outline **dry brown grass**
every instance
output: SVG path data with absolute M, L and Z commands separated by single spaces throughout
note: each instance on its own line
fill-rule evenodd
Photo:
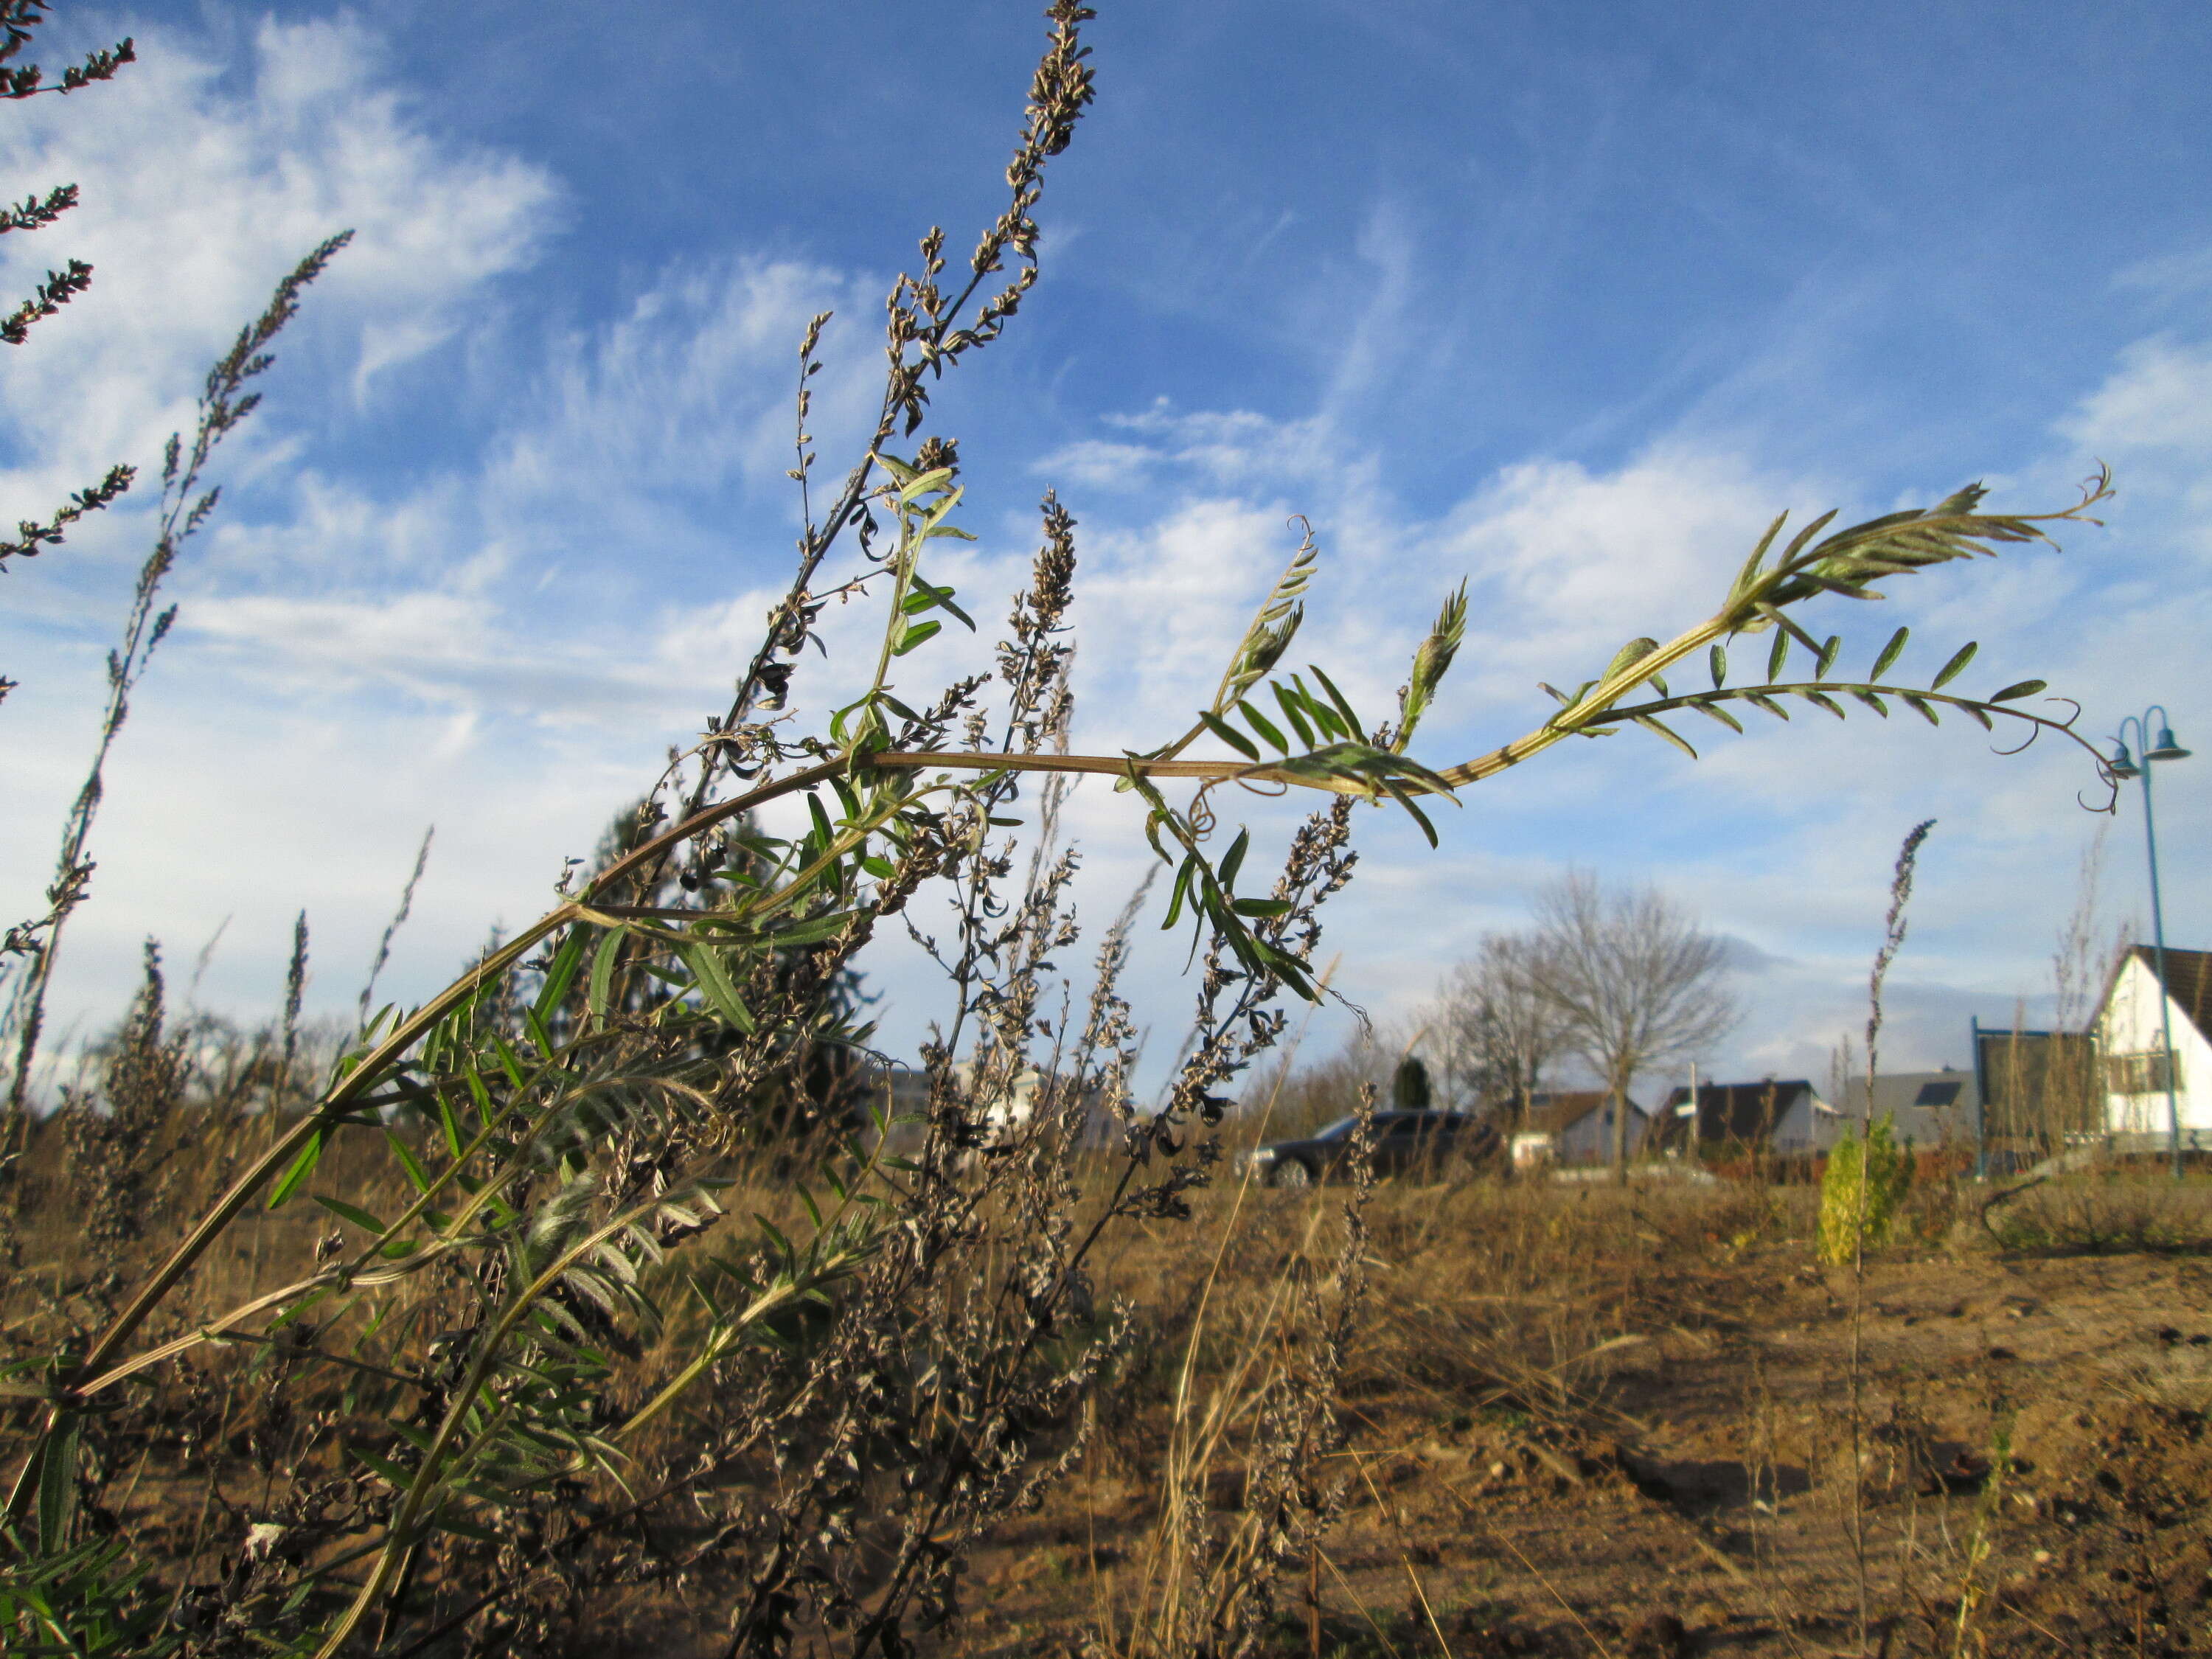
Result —
M 1844 1427 L 1847 1286 L 1811 1267 L 1812 1190 L 1732 1183 L 1622 1188 L 1474 1180 L 1378 1186 L 1355 1255 L 1346 1255 L 1346 1188 L 1285 1194 L 1227 1181 L 1201 1196 L 1195 1219 L 1133 1228 L 1096 1262 L 1094 1317 L 1126 1300 L 1133 1337 L 1094 1399 L 1091 1449 L 1073 1478 L 978 1552 L 967 1619 L 941 1637 L 946 1652 L 1158 1654 L 1237 1590 L 1239 1551 L 1281 1546 L 1276 1400 L 1282 1376 L 1327 1362 L 1328 1323 L 1359 1278 L 1370 1293 L 1334 1376 L 1340 1439 L 1316 1447 L 1306 1539 L 1266 1625 L 1268 1651 L 1346 1655 L 1844 1651 L 1853 1591 Z M 1887 1653 L 2178 1651 L 2205 1634 L 2190 1573 L 2207 1534 L 2202 1354 L 2212 1335 L 2212 1274 L 2188 1256 L 2002 1253 L 1972 1224 L 1942 1232 L 1961 1207 L 1923 1188 L 1911 1239 L 1869 1264 L 1863 1393 L 1871 1457 L 1863 1473 L 1879 1639 Z M 228 1507 L 250 1508 L 280 1479 L 297 1416 L 343 1417 L 359 1379 L 336 1369 L 279 1393 L 283 1354 L 239 1346 L 189 1355 L 143 1391 L 143 1436 L 120 1449 L 99 1499 L 116 1523 L 189 1559 Z M 162 1243 L 159 1224 L 112 1253 L 87 1245 L 64 1125 L 35 1134 L 21 1183 L 23 1266 L 0 1291 L 0 1328 L 10 1352 L 35 1350 L 96 1280 Z M 712 1602 L 710 1560 L 690 1585 L 633 1587 L 595 1616 L 593 1652 L 714 1652 L 692 1608 Z M 313 1261 L 319 1226 L 298 1206 L 261 1219 L 202 1269 L 179 1323 Z M 261 1120 L 179 1123 L 154 1158 L 156 1191 L 195 1193 L 270 1133 Z M 732 1211 L 789 1214 L 796 1200 L 763 1165 L 732 1196 Z M 2139 1194 L 2172 1224 L 2212 1227 L 2212 1194 Z M 325 1168 L 355 1194 L 388 1176 L 342 1139 Z M 389 1316 L 436 1318 L 441 1291 L 433 1280 Z M 680 1413 L 656 1426 L 665 1458 L 688 1430 Z M 2117 1491 L 2100 1483 L 2096 1456 L 2124 1471 Z M 738 1248 L 710 1232 L 686 1252 Z

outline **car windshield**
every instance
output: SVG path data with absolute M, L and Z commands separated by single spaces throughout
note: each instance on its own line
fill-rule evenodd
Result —
M 1315 1134 L 1312 1138 L 1316 1140 L 1331 1140 L 1348 1137 L 1358 1123 L 1357 1115 L 1348 1115 L 1339 1120 Z

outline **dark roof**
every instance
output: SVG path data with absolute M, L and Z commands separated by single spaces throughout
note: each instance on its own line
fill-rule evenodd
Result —
M 2212 1040 L 2212 952 L 2168 946 L 2164 952 L 2166 967 L 2165 987 L 2173 1002 L 2208 1040 Z M 2130 948 L 2129 956 L 2139 959 L 2156 977 L 2157 952 L 2154 945 L 2137 944 Z M 2109 1002 L 2111 991 L 2108 988 L 2106 1000 Z
M 1528 1110 L 1523 1127 L 1526 1132 L 1558 1134 L 1565 1132 L 1589 1115 L 1603 1108 L 1610 1097 L 1607 1091 L 1594 1090 L 1563 1091 L 1539 1091 L 1530 1096 Z M 1627 1102 L 1632 1115 L 1648 1115 L 1632 1096 Z
M 1869 1110 L 1867 1079 L 1859 1076 L 1847 1080 L 1838 1108 L 1844 1118 L 1856 1121 L 1887 1116 L 1899 1140 L 1926 1146 L 1971 1141 L 1981 1126 L 1982 1112 L 1975 1074 L 1972 1071 L 1948 1070 L 1938 1073 L 1884 1073 L 1875 1080 L 1872 1112 Z
M 1737 1141 L 1749 1145 L 1763 1143 L 1801 1094 L 1813 1091 L 1809 1080 L 1764 1079 L 1757 1082 L 1698 1085 L 1697 1102 L 1695 1139 L 1701 1141 Z M 1689 1090 L 1679 1086 L 1671 1091 L 1662 1111 L 1662 1123 L 1669 1133 L 1679 1133 L 1687 1120 L 1677 1116 L 1677 1109 L 1689 1102 Z
M 1978 1103 L 1975 1073 L 1966 1069 L 1939 1072 L 1883 1073 L 1875 1079 L 1872 1115 L 1895 1114 L 1902 1123 L 1909 1113 L 1951 1111 L 1971 1115 Z M 1849 1118 L 1868 1117 L 1868 1081 L 1863 1075 L 1847 1080 L 1838 1109 Z

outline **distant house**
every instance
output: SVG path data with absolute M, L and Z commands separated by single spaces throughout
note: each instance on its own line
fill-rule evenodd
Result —
M 1522 1127 L 1512 1137 L 1513 1159 L 1517 1165 L 1548 1162 L 1561 1164 L 1601 1164 L 1611 1160 L 1613 1133 L 1613 1111 L 1608 1091 L 1540 1091 L 1531 1095 Z M 1645 1152 L 1651 1117 L 1632 1097 L 1626 1101 L 1630 1114 L 1626 1145 L 1632 1158 Z
M 2025 1167 L 2067 1146 L 2107 1137 L 2109 1115 L 2099 1038 L 2094 1025 L 2083 1031 L 1991 1029 L 1975 1022 L 1971 1025 L 1980 1104 L 1980 1153 L 1997 1172 Z
M 1789 1156 L 1825 1152 L 1841 1136 L 1844 1118 L 1805 1080 L 1765 1079 L 1756 1082 L 1699 1085 L 1693 1103 L 1688 1088 L 1678 1087 L 1669 1094 L 1659 1121 L 1660 1135 L 1666 1146 L 1679 1146 L 1686 1140 L 1705 1147 L 1765 1151 Z
M 986 1146 L 1012 1139 L 1034 1116 L 1037 1095 L 1046 1081 L 1035 1067 L 1025 1068 L 1007 1085 L 1001 1084 L 991 1099 L 980 1099 L 975 1095 L 975 1072 L 972 1062 L 961 1060 L 950 1067 L 954 1091 L 965 1098 L 971 1124 Z M 901 1154 L 912 1152 L 926 1138 L 930 1098 L 930 1079 L 926 1069 L 899 1064 L 875 1070 L 866 1085 L 867 1110 L 884 1113 L 896 1126 L 889 1144 Z
M 1977 1078 L 1972 1072 L 1947 1068 L 1940 1071 L 1879 1074 L 1875 1079 L 1869 1110 L 1867 1079 L 1849 1079 L 1840 1107 L 1841 1116 L 1852 1126 L 1887 1115 L 1893 1120 L 1895 1139 L 1926 1150 L 1948 1146 L 1972 1146 L 1978 1133 L 1981 1103 Z
M 2162 987 L 2153 946 L 2136 944 L 2123 957 L 2105 991 L 2096 1025 L 2103 1069 L 2106 1133 L 2123 1146 L 2163 1146 L 2169 1133 L 2167 1087 L 2172 1079 L 2184 1146 L 2212 1146 L 2212 952 L 2167 948 Z M 2161 1031 L 2161 1002 L 2171 1030 L 2173 1049 L 2167 1053 Z

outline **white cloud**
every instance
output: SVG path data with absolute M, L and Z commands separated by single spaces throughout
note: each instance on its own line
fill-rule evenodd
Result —
M 2114 453 L 2148 448 L 2204 450 L 2212 447 L 2212 350 L 2161 337 L 2136 343 L 2123 353 L 2118 368 L 2066 424 L 2067 432 L 2082 448 L 2094 453 Z
M 1035 462 L 1030 471 L 1060 482 L 1064 486 L 1078 486 L 1103 490 L 1125 490 L 1139 487 L 1158 455 L 1146 446 L 1086 439 L 1054 452 Z
M 603 514 L 610 492 L 624 505 L 645 502 L 672 490 L 693 495 L 734 481 L 795 509 L 796 494 L 784 477 L 795 460 L 793 404 L 798 378 L 796 347 L 811 315 L 828 309 L 839 314 L 823 343 L 827 368 L 813 380 L 812 447 L 836 467 L 856 433 L 871 430 L 881 370 L 866 332 L 878 284 L 870 279 L 793 261 L 739 257 L 700 268 L 674 268 L 635 299 L 627 317 L 555 346 L 544 385 L 527 395 L 531 416 L 514 424 L 493 483 L 504 495 L 574 510 L 588 503 Z
M 274 1002 L 292 912 L 309 908 L 332 1000 L 348 1000 L 426 822 L 441 824 L 428 880 L 387 986 L 419 993 L 501 919 L 534 912 L 553 876 L 720 697 L 754 638 L 789 539 L 793 348 L 811 312 L 836 308 L 813 425 L 826 467 L 842 465 L 872 413 L 876 281 L 819 263 L 729 247 L 652 272 L 621 313 L 540 339 L 501 317 L 501 279 L 538 256 L 564 212 L 562 187 L 538 168 L 432 137 L 388 83 L 374 32 L 353 23 L 261 27 L 250 93 L 231 95 L 185 37 L 140 31 L 161 49 L 89 104 L 18 106 L 19 179 L 78 179 L 88 206 L 56 230 L 0 244 L 10 282 L 64 247 L 100 263 L 95 292 L 33 335 L 0 400 L 23 439 L 0 489 L 36 506 L 176 425 L 201 368 L 303 247 L 341 224 L 361 231 L 283 347 L 374 411 L 426 356 L 489 357 L 510 412 L 422 476 L 392 479 L 299 465 L 295 404 L 275 401 L 249 438 L 250 512 L 222 517 L 176 580 L 184 615 L 125 736 L 98 837 L 99 884 L 64 960 L 70 1007 L 109 1014 L 149 927 L 184 952 L 235 914 L 209 994 L 243 1008 Z M 1310 514 L 1325 555 L 1294 662 L 1321 661 L 1378 718 L 1439 598 L 1465 573 L 1474 600 L 1467 645 L 1421 748 L 1447 763 L 1480 753 L 1543 715 L 1534 682 L 1590 676 L 1632 634 L 1666 634 L 1705 615 L 1773 513 L 1837 505 L 1833 484 L 1783 468 L 1746 432 L 1677 428 L 1611 466 L 1539 454 L 1502 467 L 1462 497 L 1408 507 L 1385 486 L 1389 461 L 1348 410 L 1382 376 L 1404 293 L 1389 279 L 1315 414 L 1140 406 L 1035 464 L 1079 516 L 1078 745 L 1103 752 L 1161 741 L 1187 726 Z M 1638 734 L 1567 746 L 1440 811 L 1438 853 L 1390 814 L 1362 812 L 1363 873 L 1328 917 L 1346 992 L 1383 1014 L 1408 1009 L 1485 928 L 1513 925 L 1528 890 L 1571 859 L 1663 883 L 1766 959 L 1743 976 L 1758 1010 L 1726 1060 L 1819 1077 L 1834 1032 L 1864 1018 L 1862 988 L 1896 839 L 1919 816 L 1941 817 L 1895 996 L 1896 1064 L 1960 1059 L 1961 998 L 2004 1014 L 2068 908 L 2081 764 L 2051 746 L 2001 763 L 1971 726 L 1932 732 L 1867 718 L 1717 738 L 1696 768 Z M 2043 479 L 2111 454 L 2127 491 L 2112 536 L 2078 532 L 2063 564 L 2035 551 L 1900 585 L 1896 604 L 1855 616 L 1860 660 L 1898 619 L 1935 643 L 1981 634 L 1998 678 L 2039 672 L 2098 705 L 2212 710 L 2204 639 L 2212 599 L 2178 550 L 2212 550 L 2212 355 L 2165 337 L 2131 348 L 2022 475 Z M 12 581 L 8 667 L 27 683 L 0 715 L 22 808 L 0 823 L 9 915 L 31 908 L 60 809 L 75 784 L 128 538 L 88 536 Z M 981 544 L 935 556 L 981 624 L 901 665 L 902 694 L 985 659 L 1035 532 L 970 502 Z M 1091 786 L 1066 811 L 1090 857 L 1084 900 L 1094 917 L 1116 903 L 1146 862 L 1129 797 Z M 805 712 L 831 702 L 876 617 L 858 605 L 826 618 L 836 662 L 800 670 Z M 1143 1014 L 1171 1034 L 1183 1006 L 1180 942 L 1146 937 Z M 2183 768 L 2159 781 L 2177 848 L 2212 829 L 2212 790 Z M 2212 878 L 2169 868 L 2178 939 L 2198 939 Z M 1409 258 L 1401 230 L 1376 220 L 1363 257 L 1387 278 Z M 1304 803 L 1228 802 L 1278 838 Z M 932 1009 L 894 996 L 890 1040 L 908 1042 Z M 91 413 L 48 431 L 34 417 L 82 392 Z
M 2183 298 L 2212 288 L 2212 247 L 2200 247 L 2171 253 L 2141 261 L 2120 271 L 2114 278 L 2115 288 L 2146 290 L 2169 299 Z
M 407 100 L 384 82 L 379 39 L 351 21 L 267 21 L 255 33 L 249 90 L 234 96 L 192 37 L 163 25 L 138 29 L 142 58 L 111 83 L 70 99 L 39 99 L 10 109 L 9 173 L 22 185 L 76 182 L 82 204 L 50 229 L 0 240 L 0 283 L 19 291 L 62 257 L 82 257 L 95 266 L 94 287 L 13 352 L 0 404 L 22 458 L 0 477 L 0 491 L 43 502 L 57 479 L 79 483 L 110 459 L 149 454 L 185 416 L 204 367 L 262 307 L 276 280 L 324 237 L 352 228 L 356 240 L 321 281 L 284 352 L 312 357 L 337 349 L 351 361 L 340 370 L 365 396 L 378 373 L 434 348 L 459 326 L 483 284 L 528 262 L 559 216 L 562 194 L 545 172 L 516 158 L 443 145 L 418 128 Z
M 1842 727 L 1807 708 L 1787 727 L 1759 724 L 1742 739 L 1698 723 L 1686 732 L 1709 757 L 1694 767 L 1637 733 L 1563 750 L 1468 793 L 1465 812 L 1441 814 L 1445 848 L 1432 854 L 1398 825 L 1363 815 L 1363 874 L 1334 919 L 1348 990 L 1381 1012 L 1407 1011 L 1485 928 L 1513 923 L 1527 890 L 1571 859 L 1601 865 L 1615 878 L 1656 878 L 1775 961 L 1744 980 L 1753 1016 L 1719 1060 L 1823 1079 L 1834 1039 L 1865 1021 L 1864 981 L 1898 839 L 1917 817 L 1937 817 L 1907 953 L 1890 996 L 1890 1064 L 1963 1062 L 1966 1013 L 2008 1020 L 2018 999 L 2044 1009 L 2051 943 L 2073 905 L 2073 849 L 2095 823 L 2075 802 L 2100 794 L 2087 757 L 2047 737 L 2027 756 L 2006 759 L 1963 717 L 1932 732 L 1905 713 L 1886 724 L 1865 713 Z M 1790 506 L 1796 524 L 1838 501 L 1833 485 L 1775 472 L 1741 446 L 1668 437 L 1610 471 L 1543 458 L 1510 465 L 1431 520 L 1410 515 L 1373 487 L 1354 440 L 1322 422 L 1157 407 L 1110 423 L 1173 502 L 1141 524 L 1118 519 L 1089 544 L 1110 566 L 1089 580 L 1091 696 L 1120 718 L 1179 714 L 1205 693 L 1267 574 L 1273 514 L 1292 506 L 1314 514 L 1327 556 L 1299 656 L 1346 667 L 1364 705 L 1382 708 L 1431 601 L 1406 593 L 1468 571 L 1475 600 L 1461 665 L 1422 748 L 1454 761 L 1515 733 L 1500 718 L 1540 719 L 1532 682 L 1592 675 L 1632 633 L 1668 634 L 1705 616 L 1773 514 Z M 2064 556 L 2034 548 L 1895 583 L 1887 605 L 1827 605 L 1814 620 L 1844 633 L 1859 666 L 1899 622 L 1918 639 L 1899 672 L 1923 676 L 1967 637 L 1985 641 L 1968 689 L 2037 674 L 2089 705 L 2085 732 L 2156 694 L 2175 707 L 2212 710 L 2212 662 L 2197 645 L 2212 626 L 2212 594 L 2159 556 L 2212 530 L 2212 504 L 2189 481 L 2212 474 L 2212 430 L 2197 419 L 2207 360 L 2165 341 L 2133 348 L 2062 428 L 2063 445 L 1997 490 L 1999 507 L 2064 506 L 2063 478 L 2087 471 L 2087 447 L 2122 456 L 2124 500 L 2142 505 L 2111 532 L 2063 528 Z M 2172 825 L 2212 826 L 2212 788 L 2162 774 L 2161 812 Z M 2212 900 L 2212 884 L 2168 866 L 2170 910 Z M 1764 665 L 1765 639 L 1739 647 L 1738 680 Z M 2112 908 L 2124 913 L 2136 875 L 2124 866 Z

